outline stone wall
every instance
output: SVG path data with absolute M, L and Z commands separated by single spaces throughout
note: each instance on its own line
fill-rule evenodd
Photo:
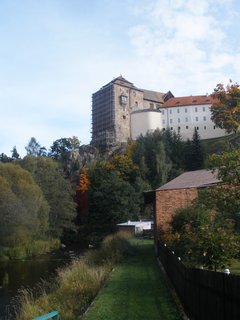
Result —
M 155 222 L 155 226 L 156 238 L 163 232 L 167 232 L 169 229 L 169 222 L 171 221 L 172 217 L 177 209 L 185 207 L 189 205 L 192 201 L 198 197 L 198 192 L 197 188 L 189 188 L 185 189 L 166 190 L 156 191 L 156 201 Z

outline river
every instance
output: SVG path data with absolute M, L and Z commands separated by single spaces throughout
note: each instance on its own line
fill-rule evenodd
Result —
M 12 260 L 8 261 L 0 262 L 0 320 L 10 320 L 10 314 L 13 308 L 14 303 L 14 299 L 17 295 L 20 288 L 34 288 L 39 282 L 40 284 L 41 279 L 46 280 L 50 278 L 56 274 L 56 269 L 65 265 L 69 263 L 75 255 L 74 251 L 70 251 L 65 249 L 65 250 L 49 254 L 39 256 L 38 258 L 29 260 Z

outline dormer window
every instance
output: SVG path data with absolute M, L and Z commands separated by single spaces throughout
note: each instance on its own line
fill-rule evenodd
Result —
M 127 96 L 123 95 L 121 95 L 120 98 L 120 104 L 122 105 L 126 105 L 127 103 Z

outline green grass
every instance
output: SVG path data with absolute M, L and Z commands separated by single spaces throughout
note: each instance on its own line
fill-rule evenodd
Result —
M 172 320 L 181 319 L 178 311 L 174 303 L 164 277 L 161 273 L 154 253 L 153 242 L 149 240 L 136 240 L 132 243 L 136 250 L 136 253 L 117 266 L 111 275 L 105 286 L 85 315 L 80 319 L 85 320 L 153 320 L 157 319 L 166 320 Z
M 233 274 L 240 275 L 240 261 L 238 260 L 233 260 L 230 266 L 227 267 L 230 269 L 231 274 Z

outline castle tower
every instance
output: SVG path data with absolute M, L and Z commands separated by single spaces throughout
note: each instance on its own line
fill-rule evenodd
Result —
M 133 110 L 143 109 L 143 98 L 144 92 L 136 87 L 130 82 L 125 79 L 121 76 L 119 76 L 103 87 L 92 95 L 92 145 L 99 147 L 108 148 L 118 143 L 126 142 L 130 137 L 130 115 Z

